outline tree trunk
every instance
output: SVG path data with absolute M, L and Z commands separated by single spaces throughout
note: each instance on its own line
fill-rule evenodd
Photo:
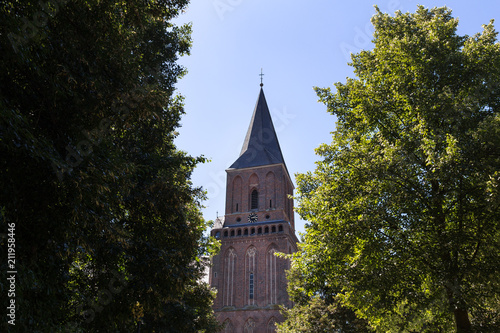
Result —
M 451 287 L 449 284 L 446 289 L 448 296 L 449 306 L 455 310 L 453 310 L 457 333 L 468 333 L 472 331 L 471 324 L 467 310 L 463 306 L 458 300 L 458 296 L 460 288 L 459 289 L 458 283 L 455 278 L 455 286 Z
M 454 314 L 457 331 L 459 333 L 464 333 L 471 332 L 471 325 L 467 311 L 463 309 L 456 308 L 454 311 Z

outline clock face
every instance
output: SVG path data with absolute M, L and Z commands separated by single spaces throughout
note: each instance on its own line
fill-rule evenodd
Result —
M 248 216 L 248 221 L 249 223 L 253 223 L 257 222 L 258 218 L 257 214 L 253 213 Z

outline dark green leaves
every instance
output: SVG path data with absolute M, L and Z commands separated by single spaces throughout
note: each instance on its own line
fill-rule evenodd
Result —
M 201 189 L 193 187 L 189 179 L 195 166 L 205 161 L 204 157 L 193 157 L 177 149 L 174 143 L 183 109 L 182 97 L 175 95 L 175 82 L 186 72 L 177 62 L 178 56 L 189 53 L 191 26 L 178 27 L 170 22 L 187 6 L 187 1 L 75 1 L 55 0 L 46 2 L 3 2 L 0 6 L 0 151 L 0 204 L 3 228 L 9 222 L 15 223 L 18 233 L 16 237 L 18 283 L 16 298 L 19 309 L 15 330 L 26 332 L 91 331 L 162 331 L 177 332 L 216 331 L 217 325 L 210 306 L 213 296 L 207 285 L 200 283 L 211 240 L 202 235 L 207 226 L 200 213 Z M 1 326 L 7 331 L 6 321 Z

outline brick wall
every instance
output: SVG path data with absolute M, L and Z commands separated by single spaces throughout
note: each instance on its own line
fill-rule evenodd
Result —
M 297 251 L 297 239 L 295 235 L 293 215 L 293 200 L 287 197 L 293 194 L 293 185 L 283 164 L 278 164 L 252 168 L 227 170 L 226 209 L 223 227 L 211 230 L 212 235 L 221 241 L 221 251 L 212 260 L 212 265 L 209 275 L 209 283 L 218 291 L 214 306 L 219 321 L 228 323 L 225 332 L 247 332 L 274 332 L 274 323 L 284 320 L 279 311 L 279 305 L 293 306 L 287 295 L 285 270 L 289 269 L 289 260 L 280 258 L 273 254 L 277 252 L 290 253 Z M 258 190 L 258 209 L 251 209 L 251 194 L 253 190 Z M 248 214 L 257 214 L 257 221 L 252 223 L 248 221 Z

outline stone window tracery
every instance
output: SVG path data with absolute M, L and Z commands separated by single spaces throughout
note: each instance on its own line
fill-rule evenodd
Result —
M 248 288 L 247 292 L 248 298 L 247 305 L 251 305 L 255 304 L 255 296 L 256 276 L 257 256 L 257 252 L 256 247 L 252 246 L 248 248 L 246 255 L 246 268 L 247 284 Z
M 224 295 L 223 302 L 224 306 L 232 306 L 234 301 L 234 284 L 236 272 L 235 268 L 237 256 L 234 248 L 230 248 L 227 252 L 225 260 L 226 262 L 226 270 L 224 278 L 225 279 L 224 284 Z
M 255 331 L 255 321 L 251 318 L 249 318 L 246 322 L 244 328 L 244 333 L 254 333 Z

